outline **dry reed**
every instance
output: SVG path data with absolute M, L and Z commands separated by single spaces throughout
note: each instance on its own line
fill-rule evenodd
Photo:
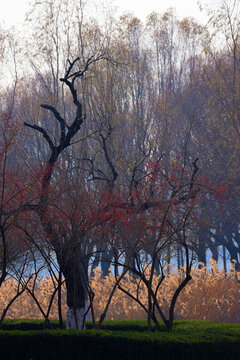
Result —
M 189 319 L 219 321 L 224 322 L 240 322 L 240 273 L 234 272 L 234 263 L 230 264 L 230 271 L 225 274 L 223 270 L 218 270 L 216 262 L 211 259 L 212 267 L 210 271 L 206 267 L 198 268 L 193 268 L 192 275 L 192 279 L 180 295 L 176 305 L 175 318 L 182 319 Z M 116 290 L 115 294 L 112 300 L 106 319 L 141 319 L 146 318 L 146 314 L 139 305 L 132 300 L 119 290 Z M 114 277 L 111 273 L 106 278 L 102 278 L 102 273 L 100 269 L 95 269 L 95 274 L 91 280 L 91 286 L 95 294 L 94 303 L 96 318 L 98 318 L 106 305 L 107 297 L 110 293 L 115 281 Z M 32 297 L 25 291 L 13 304 L 10 308 L 7 314 L 7 318 L 43 318 Z M 160 289 L 158 297 L 160 304 L 166 314 L 168 310 L 172 295 L 184 273 L 172 267 L 170 267 L 169 275 L 165 279 Z M 45 312 L 49 303 L 50 297 L 54 289 L 51 278 L 44 275 L 43 279 L 39 279 L 36 285 L 35 294 Z M 4 308 L 16 293 L 17 282 L 11 279 L 4 283 L 0 289 L 0 313 Z M 137 284 L 130 275 L 126 275 L 121 284 L 124 288 L 129 290 L 132 294 L 136 294 Z M 139 298 L 146 304 L 147 295 L 146 288 L 141 284 L 139 290 Z M 62 301 L 63 317 L 66 317 L 66 289 L 63 285 L 62 296 Z M 50 319 L 58 319 L 57 306 L 57 302 L 55 298 L 50 315 Z M 154 278 L 155 287 L 157 283 L 156 275 Z

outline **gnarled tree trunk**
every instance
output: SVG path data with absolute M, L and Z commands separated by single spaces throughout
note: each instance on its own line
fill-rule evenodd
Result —
M 67 320 L 67 328 L 72 328 L 83 329 L 85 321 L 85 305 L 87 302 L 87 276 L 82 263 L 79 251 L 75 251 L 73 255 L 69 257 L 69 249 L 62 249 L 60 236 L 54 229 L 54 220 L 49 219 L 48 215 L 49 203 L 50 183 L 55 166 L 58 159 L 63 150 L 70 146 L 73 138 L 79 131 L 85 117 L 82 112 L 82 105 L 78 98 L 77 91 L 75 87 L 75 81 L 86 73 L 91 64 L 102 59 L 106 59 L 105 55 L 92 55 L 87 61 L 83 70 L 78 69 L 77 72 L 73 70 L 80 58 L 76 58 L 72 63 L 68 59 L 69 66 L 64 77 L 60 79 L 69 89 L 71 93 L 73 102 L 76 107 L 76 114 L 70 126 L 67 122 L 60 114 L 55 107 L 45 104 L 41 104 L 41 107 L 51 112 L 59 125 L 60 129 L 60 137 L 57 145 L 50 132 L 37 124 L 23 123 L 28 127 L 40 132 L 48 143 L 50 150 L 50 155 L 43 173 L 42 180 L 42 186 L 39 204 L 34 207 L 40 219 L 42 225 L 57 255 L 60 267 L 65 277 L 67 290 L 67 303 L 68 307 Z M 74 238 L 69 246 L 77 246 Z M 67 250 L 65 254 L 65 258 L 63 258 L 63 252 Z

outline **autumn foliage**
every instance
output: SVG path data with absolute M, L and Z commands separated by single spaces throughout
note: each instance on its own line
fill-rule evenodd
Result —
M 75 0 L 57 0 L 49 7 L 47 1 L 34 2 L 26 15 L 27 37 L 24 45 L 12 31 L 2 32 L 0 55 L 4 77 L 8 78 L 6 67 L 11 71 L 12 84 L 1 88 L 0 125 L 0 287 L 2 299 L 0 326 L 4 316 L 18 307 L 29 315 L 40 310 L 47 324 L 51 301 L 55 295 L 53 312 L 61 324 L 61 294 L 65 311 L 67 298 L 71 327 L 84 328 L 86 299 L 94 302 L 96 325 L 99 329 L 104 318 L 148 318 L 148 329 L 161 318 L 169 332 L 172 328 L 174 316 L 186 318 L 214 318 L 215 314 L 225 322 L 239 317 L 234 312 L 238 305 L 234 300 L 239 288 L 234 271 L 226 274 L 227 261 L 236 259 L 235 270 L 239 272 L 239 171 L 239 121 L 240 117 L 239 78 L 239 16 L 236 1 L 232 7 L 225 4 L 209 12 L 209 26 L 204 27 L 192 18 L 179 19 L 173 9 L 162 14 L 152 13 L 143 22 L 132 14 L 126 14 L 117 19 L 109 7 L 106 26 L 87 16 L 88 6 Z M 215 260 L 223 259 L 224 274 L 212 264 L 212 272 L 192 266 L 198 262 L 207 263 L 208 250 Z M 44 269 L 51 273 L 51 278 L 38 278 Z M 177 262 L 178 271 L 172 267 L 173 260 Z M 109 265 L 113 271 L 106 277 Z M 76 315 L 81 314 L 79 324 Z

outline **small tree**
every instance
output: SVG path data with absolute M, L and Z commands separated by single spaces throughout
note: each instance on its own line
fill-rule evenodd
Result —
M 101 230 L 106 238 L 111 234 L 108 240 L 115 253 L 121 254 L 118 258 L 118 265 L 124 266 L 124 271 L 129 270 L 135 280 L 138 279 L 138 288 L 142 282 L 148 291 L 148 306 L 144 305 L 138 296 L 138 289 L 134 295 L 122 287 L 118 276 L 116 275 L 117 286 L 122 291 L 127 294 L 146 311 L 148 318 L 148 328 L 151 329 L 151 319 L 155 323 L 158 329 L 161 329 L 157 318 L 161 317 L 168 331 L 172 331 L 175 304 L 181 292 L 191 279 L 191 273 L 194 257 L 194 250 L 197 240 L 197 232 L 199 224 L 199 212 L 202 202 L 208 200 L 208 194 L 212 193 L 219 198 L 223 196 L 224 188 L 220 188 L 208 183 L 203 177 L 198 176 L 197 158 L 193 163 L 193 169 L 188 169 L 185 164 L 181 166 L 178 158 L 171 163 L 162 162 L 156 163 L 151 163 L 145 166 L 146 173 L 142 178 L 134 179 L 136 190 L 129 193 L 129 189 L 119 189 L 106 200 L 102 210 L 105 216 L 101 223 Z M 185 269 L 182 273 L 183 276 L 172 297 L 168 315 L 164 314 L 158 302 L 159 293 L 167 271 L 167 264 L 170 254 L 174 252 L 181 247 L 185 257 Z M 157 286 L 153 286 L 153 277 L 158 266 L 161 272 Z M 120 262 L 121 258 L 125 260 Z
M 0 285 L 1 286 L 7 275 L 7 269 L 8 265 L 13 259 L 17 257 L 17 253 L 19 249 L 19 242 L 15 240 L 18 238 L 16 231 L 16 223 L 24 201 L 24 194 L 26 187 L 18 169 L 15 171 L 14 166 L 11 166 L 11 152 L 18 130 L 17 124 L 12 119 L 12 118 L 6 115 L 1 115 L 0 139 L 1 143 L 0 144 L 0 237 L 1 241 L 0 246 L 0 264 L 1 268 Z
M 2 115 L 0 127 L 0 287 L 6 281 L 13 278 L 18 282 L 16 293 L 4 309 L 1 309 L 0 318 L 0 326 L 4 319 L 9 308 L 13 303 L 26 289 L 25 285 L 31 280 L 33 274 L 26 274 L 26 266 L 32 257 L 26 245 L 24 234 L 19 227 L 21 220 L 21 216 L 25 202 L 29 200 L 29 189 L 32 185 L 26 175 L 21 168 L 17 166 L 14 157 L 15 145 L 21 126 L 8 115 Z

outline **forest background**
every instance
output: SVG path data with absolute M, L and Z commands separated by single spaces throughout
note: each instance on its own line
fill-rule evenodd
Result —
M 97 226 L 110 215 L 101 207 L 101 217 L 97 216 L 96 201 L 103 203 L 103 194 L 109 194 L 109 189 L 117 189 L 122 198 L 127 193 L 146 208 L 154 198 L 154 190 L 141 184 L 148 173 L 150 163 L 162 164 L 173 169 L 180 161 L 183 169 L 192 169 L 198 158 L 198 169 L 216 189 L 224 189 L 224 199 L 214 198 L 210 192 L 198 203 L 197 224 L 194 228 L 194 241 L 189 248 L 196 272 L 204 270 L 198 277 L 204 280 L 201 289 L 215 286 L 220 289 L 216 279 L 232 281 L 231 296 L 223 290 L 216 299 L 208 290 L 202 313 L 197 309 L 198 299 L 194 300 L 195 312 L 206 318 L 207 303 L 212 301 L 213 307 L 229 306 L 222 319 L 233 322 L 239 308 L 239 290 L 238 275 L 240 263 L 239 206 L 239 170 L 240 104 L 239 1 L 222 1 L 217 8 L 205 8 L 209 17 L 208 26 L 202 26 L 193 18 L 178 19 L 173 9 L 163 14 L 151 13 L 144 24 L 132 14 L 125 14 L 116 19 L 110 8 L 101 8 L 102 17 L 97 19 L 83 2 L 58 0 L 32 1 L 25 22 L 25 36 L 0 27 L 1 125 L 1 262 L 1 303 L 4 309 L 15 296 L 5 297 L 11 287 L 19 297 L 28 295 L 35 303 L 42 316 L 46 316 L 48 306 L 41 304 L 41 287 L 47 284 L 51 294 L 59 292 L 59 285 L 64 279 L 57 252 L 43 224 L 31 213 L 41 192 L 38 181 L 44 173 L 51 151 L 49 137 L 54 147 L 62 136 L 59 119 L 53 109 L 57 109 L 69 125 L 76 113 L 71 88 L 63 87 L 68 82 L 60 81 L 77 58 L 83 73 L 75 84 L 81 100 L 83 120 L 81 131 L 61 154 L 51 175 L 51 218 L 65 246 L 74 232 L 81 236 L 81 260 L 89 270 L 86 276 L 93 276 L 97 266 L 102 269 L 101 283 L 110 281 L 109 269 L 126 264 L 125 250 L 118 248 L 117 266 L 115 248 L 106 234 L 109 228 L 91 233 L 89 229 Z M 162 248 L 161 261 L 156 266 L 156 274 L 160 274 L 162 264 L 169 269 L 171 264 L 176 266 L 176 280 L 186 264 L 185 248 L 180 241 Z M 205 271 L 210 257 L 219 265 L 219 271 L 213 270 L 215 281 Z M 140 257 L 142 262 L 149 263 L 153 260 L 150 250 L 145 248 Z M 193 310 L 190 315 L 179 311 L 179 316 L 195 318 Z M 138 238 L 139 234 L 133 228 L 130 238 Z M 51 277 L 41 284 L 41 279 L 46 272 Z

